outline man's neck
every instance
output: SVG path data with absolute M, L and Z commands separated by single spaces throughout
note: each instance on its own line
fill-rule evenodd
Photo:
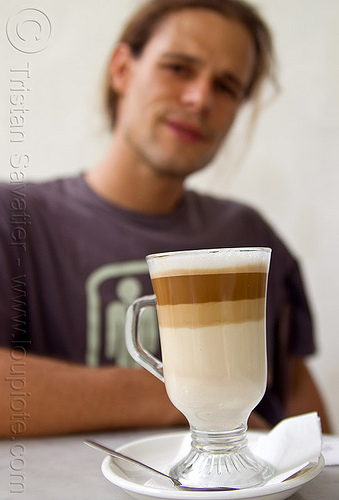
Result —
M 141 163 L 137 164 L 134 158 L 130 158 L 113 140 L 112 144 L 104 158 L 100 163 L 85 174 L 85 179 L 88 185 L 101 197 L 125 209 L 132 211 L 141 213 L 159 215 L 169 213 L 175 210 L 183 195 L 183 179 L 172 178 L 160 175 Z

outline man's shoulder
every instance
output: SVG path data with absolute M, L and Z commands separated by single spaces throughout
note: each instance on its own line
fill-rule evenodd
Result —
M 250 220 L 256 220 L 262 223 L 265 223 L 264 218 L 257 209 L 242 201 L 232 199 L 219 197 L 214 195 L 200 193 L 195 191 L 189 191 L 186 193 L 189 204 L 195 208 L 210 215 L 214 213 L 219 218 L 240 218 L 242 219 L 247 218 Z
M 187 193 L 191 214 L 191 218 L 195 217 L 199 218 L 203 226 L 208 229 L 209 234 L 214 231 L 221 234 L 220 238 L 224 239 L 226 246 L 264 246 L 271 247 L 279 259 L 290 260 L 290 252 L 277 231 L 261 212 L 260 210 L 244 202 L 231 199 L 224 199 L 219 197 L 199 193 L 191 191 Z
M 45 181 L 31 181 L 0 182 L 0 198 L 2 201 L 4 206 L 15 203 L 15 200 L 26 201 L 32 206 L 37 205 L 43 206 L 46 203 L 54 202 L 57 199 L 64 199 L 70 189 L 75 189 L 81 177 L 73 177 L 71 178 L 63 178 Z

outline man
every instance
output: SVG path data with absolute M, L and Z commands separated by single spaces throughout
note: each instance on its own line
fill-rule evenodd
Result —
M 271 426 L 286 415 L 314 410 L 320 413 L 325 431 L 329 427 L 320 397 L 302 358 L 314 351 L 310 317 L 296 262 L 260 216 L 243 205 L 201 196 L 185 191 L 184 182 L 187 176 L 208 164 L 218 151 L 244 101 L 254 95 L 264 77 L 268 75 L 271 48 L 268 30 L 254 11 L 245 4 L 232 0 L 153 0 L 131 20 L 113 54 L 109 68 L 108 106 L 114 129 L 110 148 L 100 163 L 80 177 L 38 185 L 2 187 L 1 250 L 1 267 L 4 272 L 1 281 L 1 363 L 3 396 L 0 403 L 1 436 L 50 434 L 111 428 L 184 424 L 184 420 L 167 399 L 163 385 L 145 371 L 129 367 L 123 338 L 124 313 L 130 302 L 139 295 L 152 292 L 144 259 L 146 254 L 160 251 L 221 246 L 271 246 L 273 250 L 269 289 L 268 322 L 269 382 L 267 393 L 253 418 L 257 426 Z M 156 332 L 151 318 L 146 325 L 151 348 L 155 348 Z

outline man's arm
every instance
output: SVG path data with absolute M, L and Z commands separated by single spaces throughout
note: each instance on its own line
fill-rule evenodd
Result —
M 175 408 L 167 397 L 163 383 L 150 374 L 146 370 L 114 367 L 92 368 L 28 354 L 22 360 L 13 359 L 10 350 L 0 348 L 0 437 L 22 437 L 92 431 L 120 428 L 183 425 L 187 424 L 186 419 Z M 288 406 L 288 416 L 317 411 L 321 419 L 323 432 L 330 432 L 330 427 L 321 397 L 304 362 L 296 359 L 293 363 L 293 375 Z M 251 414 L 250 427 L 267 428 L 267 423 L 256 420 L 257 415 Z
M 60 434 L 121 428 L 184 425 L 187 421 L 168 399 L 163 383 L 145 370 L 139 369 L 112 367 L 92 368 L 28 354 L 19 361 L 12 358 L 10 350 L 0 348 L 0 437 L 21 437 Z
M 302 359 L 294 358 L 291 363 L 291 383 L 287 405 L 287 414 L 290 416 L 316 411 L 317 411 L 321 420 L 322 430 L 325 434 L 331 432 L 331 428 L 323 401 L 310 372 L 305 363 Z

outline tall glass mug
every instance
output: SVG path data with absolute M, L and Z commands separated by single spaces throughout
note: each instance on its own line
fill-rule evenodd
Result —
M 244 488 L 262 484 L 274 474 L 269 465 L 253 455 L 248 446 L 246 437 L 248 417 L 264 395 L 267 378 L 265 317 L 267 280 L 271 253 L 269 248 L 226 248 L 220 249 L 185 251 L 150 255 L 146 258 L 155 295 L 137 299 L 128 309 L 126 321 L 126 345 L 131 355 L 138 363 L 164 382 L 169 397 L 174 406 L 184 414 L 190 424 L 191 438 L 191 450 L 185 458 L 171 469 L 170 474 L 186 485 L 202 487 L 229 487 Z M 139 336 L 139 321 L 142 311 L 148 307 L 156 307 L 159 321 L 162 362 L 156 358 L 142 347 Z

